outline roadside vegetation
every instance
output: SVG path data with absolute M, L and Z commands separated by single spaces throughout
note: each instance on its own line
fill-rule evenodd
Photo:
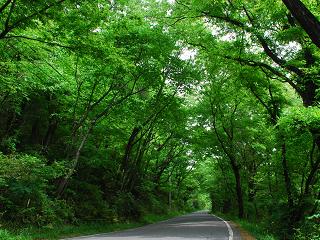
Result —
M 96 221 L 84 222 L 76 224 L 70 225 L 63 224 L 59 225 L 52 225 L 46 226 L 41 228 L 30 225 L 29 227 L 25 226 L 22 228 L 15 228 L 9 229 L 12 231 L 4 230 L 0 230 L 0 239 L 7 240 L 20 240 L 43 239 L 54 240 L 68 237 L 72 237 L 102 233 L 114 232 L 117 231 L 135 228 L 165 220 L 184 214 L 184 212 L 171 211 L 170 213 L 164 214 L 147 214 L 143 216 L 140 220 L 129 220 L 125 222 L 113 223 L 104 220 Z
M 147 214 L 139 220 L 128 220 L 125 222 L 113 223 L 109 221 L 102 220 L 98 221 L 92 221 L 69 225 L 64 224 L 47 226 L 41 228 L 33 226 L 32 225 L 28 227 L 12 229 L 11 232 L 5 230 L 5 231 L 0 232 L 0 239 L 7 240 L 20 240 L 43 239 L 54 240 L 63 238 L 80 236 L 112 232 L 135 228 L 165 220 L 169 219 L 176 216 L 183 214 L 183 212 L 173 211 L 167 214 Z
M 269 229 L 268 231 L 269 227 L 266 222 L 261 222 L 257 223 L 251 222 L 246 219 L 240 219 L 233 215 L 225 214 L 218 212 L 214 214 L 222 218 L 227 221 L 235 228 L 239 231 L 241 236 L 243 240 L 254 240 L 252 239 L 261 240 L 279 240 L 280 238 L 274 235 L 273 234 Z
M 242 220 L 236 220 L 237 224 L 243 229 L 244 229 L 255 237 L 255 239 L 260 240 L 275 240 L 280 239 L 269 233 L 266 229 L 268 228 L 264 225 L 255 223 L 255 224 L 247 222 L 248 221 Z
M 153 217 L 205 208 L 241 219 L 240 223 L 251 222 L 252 230 L 261 229 L 277 239 L 319 239 L 320 163 L 320 85 L 319 2 L 312 0 L 203 1 L 193 0 L 166 1 L 116 0 L 49 0 L 45 1 L 3 0 L 0 5 L 0 235 L 2 239 L 53 238 L 67 234 L 83 234 L 120 229 L 153 221 Z

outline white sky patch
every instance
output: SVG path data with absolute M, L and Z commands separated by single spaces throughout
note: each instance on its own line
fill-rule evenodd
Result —
M 271 34 L 274 33 L 270 30 L 266 30 L 264 33 L 264 37 L 267 38 L 273 35 Z
M 170 4 L 173 5 L 175 2 L 175 0 L 156 0 L 157 2 L 161 2 L 166 1 Z
M 197 51 L 196 50 L 192 50 L 185 48 L 182 51 L 182 52 L 179 57 L 182 60 L 194 60 L 197 54 Z
M 104 5 L 99 3 L 98 2 L 98 6 L 99 10 L 102 10 L 104 7 Z
M 262 53 L 264 50 L 261 46 L 257 45 L 251 45 L 250 48 L 246 48 L 246 51 L 250 53 Z
M 186 166 L 188 167 L 185 169 L 190 170 L 194 170 L 195 168 L 194 169 L 195 161 L 193 160 L 192 159 L 189 163 L 192 161 L 192 163 L 193 165 Z
M 302 49 L 301 45 L 299 43 L 291 41 L 287 44 L 283 46 L 279 53 L 279 55 L 283 58 L 291 59 L 292 58 Z
M 97 32 L 101 32 L 101 28 L 99 27 L 98 27 L 95 29 L 91 31 L 95 33 Z
M 210 126 L 204 126 L 206 131 L 211 131 L 212 129 L 212 127 Z
M 230 42 L 235 40 L 237 36 L 237 34 L 233 32 L 228 32 L 224 33 L 222 28 L 214 24 L 212 24 L 208 18 L 204 18 L 204 22 L 206 27 L 210 30 L 213 37 L 216 38 L 217 38 L 222 41 L 226 41 Z
M 169 27 L 164 26 L 162 30 L 163 33 L 169 33 Z
M 227 42 L 234 41 L 236 38 L 236 33 L 228 33 L 219 38 L 223 41 L 229 41 Z
M 158 26 L 158 22 L 154 21 L 152 22 L 150 22 L 150 27 L 152 28 L 156 28 L 154 27 Z
M 210 28 L 212 36 L 214 37 L 218 36 L 221 32 L 221 28 L 217 26 L 213 25 L 212 25 L 208 28 Z M 208 27 L 208 24 L 207 25 Z
M 301 50 L 301 45 L 299 43 L 295 42 L 291 42 L 287 45 L 288 47 L 289 48 L 296 51 Z
M 188 150 L 186 153 L 187 157 L 188 156 L 192 155 L 193 151 L 192 150 Z
M 222 29 L 216 25 L 215 25 L 211 23 L 209 18 L 205 17 L 203 18 L 205 26 L 210 30 L 213 37 L 214 37 L 218 36 L 221 32 Z

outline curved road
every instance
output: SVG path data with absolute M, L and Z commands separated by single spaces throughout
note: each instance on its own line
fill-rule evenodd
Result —
M 239 234 L 237 230 L 230 227 L 228 223 L 221 219 L 212 215 L 210 215 L 206 212 L 195 212 L 197 213 L 190 214 L 154 224 L 148 225 L 143 227 L 117 232 L 72 238 L 70 240 L 120 240 L 192 240 L 205 240 L 203 239 L 212 240 L 240 240 Z

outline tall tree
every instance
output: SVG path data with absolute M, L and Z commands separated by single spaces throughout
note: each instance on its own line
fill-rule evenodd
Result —
M 318 19 L 312 13 L 300 0 L 282 0 L 283 2 L 289 10 L 290 12 L 299 23 L 309 36 L 315 45 L 317 45 L 320 49 L 320 23 Z

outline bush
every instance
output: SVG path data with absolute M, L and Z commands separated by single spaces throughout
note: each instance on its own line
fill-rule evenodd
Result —
M 307 221 L 298 229 L 297 228 L 294 238 L 296 240 L 319 240 L 320 238 L 320 232 L 319 223 L 315 222 Z
M 133 193 L 131 193 L 122 192 L 118 194 L 117 199 L 115 204 L 115 208 L 117 213 L 121 220 L 122 219 L 140 219 L 142 210 L 140 204 L 140 202 L 136 200 L 132 194 Z
M 64 168 L 58 164 L 54 164 L 50 166 L 46 165 L 46 160 L 38 157 L 27 155 L 14 155 L 6 156 L 0 153 L 0 190 L 1 194 L 0 199 L 0 205 L 2 220 L 22 225 L 28 224 L 43 225 L 61 221 L 61 216 L 59 215 L 62 211 L 58 210 L 62 207 L 65 211 L 65 205 L 59 200 L 52 200 L 48 194 L 49 188 L 48 181 L 60 176 L 63 172 Z
M 104 199 L 103 192 L 99 186 L 83 181 L 75 180 L 71 180 L 69 188 L 66 192 L 67 198 L 71 198 L 73 202 L 75 215 L 76 218 L 86 221 L 94 220 L 101 220 L 112 221 L 115 214 L 111 210 L 108 203 Z

